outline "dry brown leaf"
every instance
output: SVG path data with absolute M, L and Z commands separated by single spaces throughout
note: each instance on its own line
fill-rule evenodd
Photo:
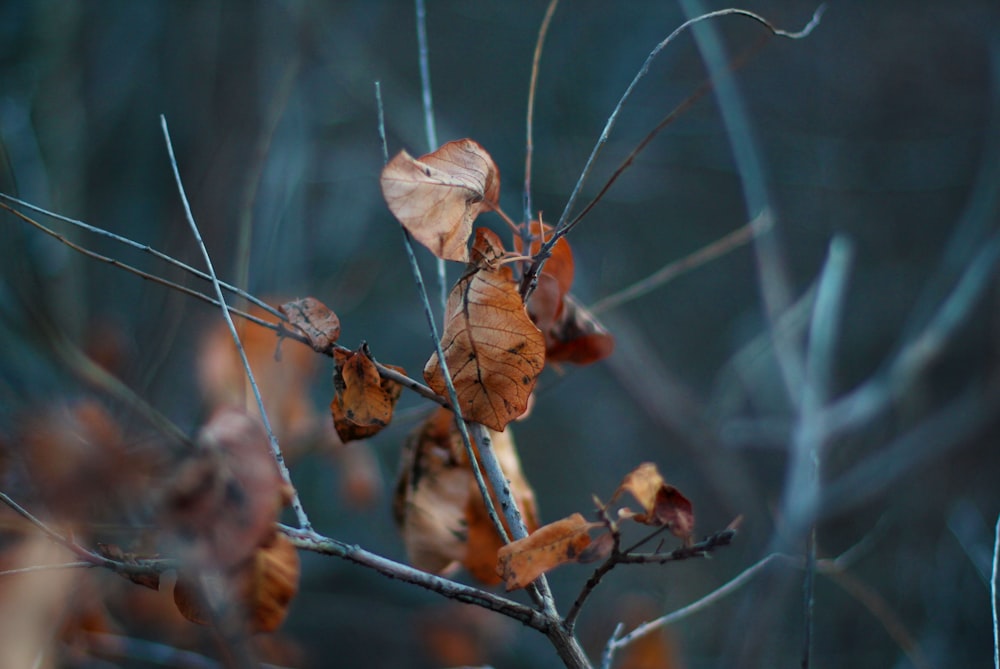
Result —
M 312 297 L 306 297 L 284 303 L 279 310 L 288 317 L 290 324 L 306 336 L 313 348 L 320 353 L 328 353 L 340 334 L 340 322 L 335 313 L 318 300 Z
M 217 412 L 196 437 L 197 451 L 182 462 L 165 495 L 165 523 L 181 541 L 187 557 L 199 564 L 225 568 L 243 561 L 260 545 L 273 537 L 278 514 L 287 493 L 270 448 L 268 438 L 259 421 L 238 410 L 230 408 Z
M 653 526 L 666 526 L 673 534 L 686 542 L 690 541 L 694 528 L 694 517 L 692 504 L 678 489 L 664 481 L 654 463 L 643 463 L 624 478 L 614 497 L 623 492 L 629 492 L 643 508 L 645 513 L 637 514 L 626 508 L 619 511 L 620 518 L 633 519 L 640 523 Z
M 457 394 L 463 417 L 499 431 L 525 411 L 532 391 L 545 362 L 544 338 L 527 314 L 510 268 L 499 263 L 504 252 L 499 238 L 488 229 L 478 228 L 473 251 L 473 262 L 467 272 L 456 284 L 449 295 L 446 311 L 446 321 L 441 343 Z M 446 396 L 447 390 L 436 351 L 425 365 L 424 378 L 435 392 Z
M 395 404 L 402 392 L 402 387 L 394 381 L 382 378 L 364 346 L 363 347 L 353 354 L 336 352 L 334 357 L 336 361 L 335 383 L 336 393 L 331 403 L 330 408 L 338 436 L 345 442 L 368 438 L 375 435 L 391 421 Z M 390 366 L 394 370 L 405 373 L 402 368 Z
M 415 159 L 403 150 L 383 168 L 380 180 L 383 196 L 390 210 L 415 239 L 441 258 L 463 262 L 469 259 L 467 246 L 473 222 L 480 212 L 497 206 L 499 191 L 499 173 L 493 160 L 483 147 L 468 138 L 443 144 L 438 150 Z
M 591 542 L 589 531 L 602 525 L 600 523 L 588 522 L 579 512 L 565 518 L 543 526 L 523 539 L 508 544 L 500 549 L 498 555 L 498 565 L 508 591 L 525 587 L 542 574 L 562 564 L 578 561 L 580 555 Z

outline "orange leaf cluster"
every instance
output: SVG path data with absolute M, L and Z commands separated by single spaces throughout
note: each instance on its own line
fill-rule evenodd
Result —
M 343 442 L 364 439 L 373 436 L 390 423 L 395 405 L 403 389 L 398 383 L 381 377 L 365 345 L 353 353 L 335 351 L 334 356 L 336 367 L 334 377 L 335 395 L 330 405 L 336 431 Z M 391 367 L 398 372 L 405 373 L 401 367 Z
M 502 244 L 493 231 L 481 227 L 477 232 L 469 269 L 452 290 L 447 301 L 445 326 L 441 341 L 447 365 L 457 392 L 462 416 L 499 432 L 526 410 L 531 392 L 544 365 L 544 338 L 526 312 L 510 267 L 499 263 L 505 254 Z M 430 387 L 442 395 L 446 395 L 446 386 L 436 351 L 425 365 L 424 377 Z
M 477 143 L 468 138 L 445 144 L 435 151 L 415 159 L 405 151 L 401 151 L 383 169 L 380 180 L 383 196 L 390 210 L 415 239 L 442 259 L 469 262 L 467 245 L 474 219 L 482 212 L 496 206 L 499 194 L 499 173 L 491 156 Z
M 394 500 L 394 516 L 401 529 L 409 560 L 417 568 L 436 573 L 449 573 L 461 565 L 482 582 L 489 584 L 500 582 L 496 571 L 497 552 L 503 544 L 488 516 L 452 413 L 444 409 L 437 409 L 405 444 Z M 491 434 L 494 451 L 510 484 L 512 494 L 530 531 L 538 526 L 534 494 L 523 475 L 513 441 L 508 432 Z

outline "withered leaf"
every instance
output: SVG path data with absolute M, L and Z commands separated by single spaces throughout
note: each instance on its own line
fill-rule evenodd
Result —
M 285 303 L 280 307 L 280 311 L 288 317 L 290 324 L 306 336 L 310 344 L 317 352 L 327 354 L 340 335 L 340 322 L 335 313 L 314 297 L 305 297 Z
M 619 511 L 619 515 L 624 518 L 630 518 L 640 523 L 653 526 L 666 526 L 673 534 L 686 542 L 690 540 L 694 529 L 694 517 L 692 504 L 676 487 L 666 484 L 654 463 L 644 463 L 624 477 L 615 497 L 622 492 L 629 492 L 643 508 L 646 513 L 638 514 L 626 508 Z
M 463 417 L 499 431 L 525 411 L 532 391 L 545 362 L 544 338 L 527 314 L 509 267 L 498 263 L 503 254 L 502 244 L 494 232 L 479 228 L 473 250 L 473 263 L 451 291 L 446 308 L 446 321 L 441 343 L 458 397 Z M 425 365 L 424 378 L 434 391 L 445 396 L 447 390 L 436 351 Z
M 527 537 L 506 545 L 499 550 L 498 557 L 499 568 L 508 591 L 525 587 L 542 574 L 562 564 L 578 561 L 581 554 L 591 542 L 589 531 L 602 525 L 598 523 L 588 522 L 579 512 L 572 515 L 541 527 Z
M 415 239 L 441 258 L 463 262 L 469 261 L 467 245 L 473 222 L 479 213 L 496 205 L 499 193 L 499 173 L 491 156 L 477 143 L 466 138 L 444 144 L 438 150 L 415 159 L 403 150 L 383 168 L 380 182 L 384 198 L 390 210 Z
M 363 348 L 355 353 L 335 353 L 337 368 L 335 375 L 336 393 L 331 403 L 330 408 L 338 436 L 345 442 L 372 437 L 390 423 L 395 405 L 403 390 L 398 383 L 381 377 L 373 361 Z M 402 367 L 391 367 L 403 373 Z

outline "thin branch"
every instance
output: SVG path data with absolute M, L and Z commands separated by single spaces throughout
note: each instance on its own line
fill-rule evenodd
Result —
M 706 264 L 748 243 L 755 235 L 760 234 L 766 230 L 757 226 L 767 224 L 763 220 L 746 224 L 715 241 L 684 257 L 669 263 L 650 275 L 617 292 L 600 299 L 587 308 L 595 314 L 619 307 L 665 285 L 674 279 Z
M 434 151 L 439 147 L 434 115 L 430 74 L 428 41 L 426 27 L 426 13 L 425 0 L 415 0 L 416 18 L 416 26 L 418 41 L 418 57 L 421 82 L 422 102 L 425 124 L 425 133 L 430 152 Z M 446 261 L 438 256 L 436 263 L 440 303 L 443 315 L 447 302 L 447 282 Z
M 774 35 L 797 39 L 807 37 L 818 23 L 824 9 L 822 4 L 814 14 L 812 20 L 799 32 L 790 32 L 781 30 L 759 15 L 746 10 L 729 8 L 703 14 L 688 19 L 671 33 L 652 50 L 616 105 L 606 122 L 601 134 L 586 162 L 555 227 L 555 235 L 541 247 L 535 261 L 526 273 L 522 286 L 522 295 L 529 295 L 545 262 L 551 254 L 552 248 L 555 244 L 566 232 L 570 215 L 575 205 L 583 186 L 604 146 L 607 142 L 622 109 L 637 85 L 647 74 L 652 62 L 666 46 L 673 42 L 684 30 L 700 22 L 728 15 L 740 15 L 751 19 L 761 24 Z M 757 219 L 759 211 L 755 207 L 751 212 L 751 218 Z M 712 79 L 718 79 L 714 71 Z
M 215 289 L 216 299 L 222 307 L 222 314 L 238 351 L 257 404 L 263 425 L 267 433 L 272 452 L 276 461 L 282 478 L 291 491 L 291 505 L 302 528 L 309 529 L 311 525 L 292 481 L 277 439 L 272 429 L 260 392 L 253 375 L 248 358 L 229 312 L 225 306 L 226 302 L 212 262 L 192 213 L 183 185 L 173 149 L 165 116 L 161 115 L 161 124 L 172 170 L 185 213 L 185 217 L 200 250 Z
M 421 587 L 451 599 L 479 606 L 503 614 L 539 631 L 545 632 L 550 623 L 547 616 L 530 607 L 490 592 L 456 582 L 394 561 L 363 549 L 310 531 L 280 525 L 279 529 L 298 548 L 343 559 L 373 570 L 386 577 Z
M 665 627 L 713 605 L 717 602 L 745 585 L 769 564 L 776 559 L 787 560 L 789 556 L 778 553 L 773 553 L 768 555 L 749 567 L 725 584 L 698 600 L 688 605 L 652 621 L 640 625 L 624 636 L 609 640 L 609 646 L 613 652 L 626 646 L 641 637 Z
M 540 60 L 544 44 L 553 16 L 558 4 L 558 0 L 550 0 L 541 24 L 539 30 L 533 54 L 528 96 L 526 118 L 526 138 L 523 201 L 525 227 L 522 232 L 523 248 L 530 248 L 530 241 L 526 236 L 531 234 L 528 224 L 534 217 L 531 196 L 532 164 L 533 158 L 533 122 Z
M 199 278 L 206 281 L 211 281 L 211 277 L 206 273 L 151 247 L 87 223 L 58 214 L 11 196 L 0 193 L 0 199 L 34 211 L 43 215 L 72 225 L 84 230 L 110 239 L 148 254 Z M 226 290 L 249 301 L 279 319 L 287 322 L 287 317 L 278 310 L 251 294 L 233 285 L 220 281 L 220 285 Z M 3 208 L 14 213 L 37 228 L 78 251 L 88 254 L 92 253 L 70 242 L 64 237 L 33 220 L 20 215 L 17 211 L 0 203 Z M 165 284 L 176 289 L 181 288 L 164 279 L 148 275 L 143 277 Z M 114 264 L 125 265 L 93 253 L 92 257 Z
M 37 565 L 6 570 L 0 571 L 0 577 L 11 576 L 29 573 L 45 571 L 62 570 L 81 568 L 93 568 L 99 566 L 90 561 L 76 561 L 66 563 Z
M 993 627 L 994 657 L 994 661 L 995 669 L 1000 669 L 1000 621 L 998 621 L 997 596 L 998 564 L 998 556 L 1000 556 L 1000 516 L 999 516 L 996 524 L 991 577 L 990 581 L 991 607 Z

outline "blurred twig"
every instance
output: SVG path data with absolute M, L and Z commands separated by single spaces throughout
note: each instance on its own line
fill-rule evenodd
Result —
M 1000 516 L 998 516 L 995 533 L 991 578 L 990 582 L 991 604 L 992 619 L 993 625 L 994 659 L 995 669 L 1000 669 L 1000 621 L 998 621 L 997 600 L 998 556 L 1000 553 Z
M 245 351 L 226 304 L 224 295 L 209 254 L 194 218 L 184 189 L 169 133 L 165 116 L 161 116 L 161 124 L 172 170 L 187 220 L 207 267 L 225 321 L 235 344 L 256 401 L 262 422 L 268 436 L 270 446 L 282 478 L 290 490 L 291 504 L 301 527 L 308 530 L 312 527 L 292 481 L 279 444 L 271 426 L 260 391 L 255 380 Z

